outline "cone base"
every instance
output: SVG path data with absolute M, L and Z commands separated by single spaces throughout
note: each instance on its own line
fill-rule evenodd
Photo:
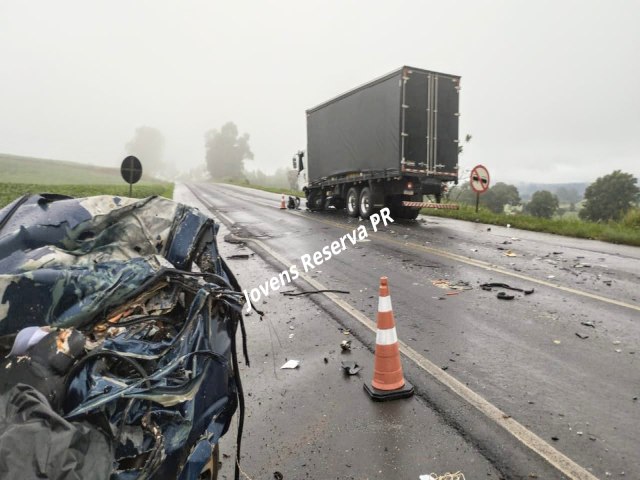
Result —
M 406 380 L 404 386 L 398 389 L 385 391 L 377 389 L 371 385 L 371 381 L 364 384 L 364 389 L 371 398 L 375 401 L 387 401 L 411 397 L 414 393 L 413 385 Z

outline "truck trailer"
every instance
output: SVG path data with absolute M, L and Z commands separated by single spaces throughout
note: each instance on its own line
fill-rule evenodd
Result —
M 460 76 L 405 66 L 399 69 L 345 93 L 306 111 L 307 125 L 307 156 L 301 150 L 294 159 L 294 169 L 298 170 L 298 186 L 306 195 L 308 208 L 312 211 L 319 211 L 331 206 L 340 209 L 346 208 L 349 216 L 366 218 L 380 208 L 389 207 L 394 218 L 415 219 L 422 207 L 447 207 L 440 202 L 448 181 L 458 183 L 458 132 Z M 424 202 L 424 195 L 435 195 L 436 203 Z

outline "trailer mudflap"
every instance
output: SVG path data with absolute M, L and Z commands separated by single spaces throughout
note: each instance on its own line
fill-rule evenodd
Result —
M 403 201 L 401 205 L 405 207 L 422 208 L 445 209 L 458 210 L 460 205 L 454 204 L 442 204 L 430 202 L 421 202 Z

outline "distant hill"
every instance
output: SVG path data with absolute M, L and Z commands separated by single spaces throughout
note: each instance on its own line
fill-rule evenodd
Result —
M 537 183 L 519 183 L 515 184 L 522 200 L 527 202 L 536 191 L 546 190 L 559 196 L 561 203 L 563 201 L 571 202 L 568 198 L 560 198 L 565 196 L 570 197 L 574 191 L 578 198 L 576 202 L 583 198 L 585 190 L 591 184 L 586 182 L 576 182 L 572 183 L 557 183 L 553 184 Z
M 53 185 L 76 184 L 80 185 L 95 184 L 124 184 L 119 168 L 112 168 L 89 165 L 66 161 L 44 159 L 0 153 L 0 183 L 44 184 Z M 143 181 L 156 183 L 154 179 L 143 176 Z

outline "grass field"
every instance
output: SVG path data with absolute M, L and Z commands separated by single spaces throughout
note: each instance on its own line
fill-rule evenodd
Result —
M 4 154 L 0 154 L 0 183 L 7 183 L 38 184 L 55 185 L 88 184 L 106 185 L 110 184 L 119 185 L 124 184 L 119 168 L 108 168 L 63 161 L 42 159 L 29 157 Z M 143 176 L 143 181 L 153 183 L 153 179 L 149 179 Z
M 100 195 L 113 195 L 127 197 L 129 196 L 129 186 L 125 184 L 121 185 L 50 185 L 32 184 L 0 183 L 0 208 L 1 208 L 15 199 L 25 194 L 44 193 L 53 193 L 66 195 L 74 197 L 82 197 Z M 173 184 L 166 184 L 159 184 L 133 185 L 132 197 L 137 198 L 142 198 L 153 195 L 157 195 L 172 199 L 173 193 Z
M 118 168 L 106 168 L 69 162 L 0 154 L 0 208 L 25 194 L 44 193 L 53 193 L 62 194 L 74 197 L 82 197 L 107 194 L 105 195 L 129 196 L 129 187 L 122 178 Z M 142 198 L 153 195 L 159 195 L 172 199 L 173 193 L 173 184 L 144 180 L 133 186 L 132 193 L 133 198 Z

